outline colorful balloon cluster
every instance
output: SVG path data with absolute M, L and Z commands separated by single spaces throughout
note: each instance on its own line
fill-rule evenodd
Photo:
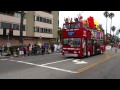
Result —
M 87 18 L 87 20 L 83 20 L 83 24 L 88 27 L 92 29 L 96 28 L 99 32 L 101 29 L 100 30 L 100 26 L 98 22 L 99 21 L 94 20 L 94 18 L 90 16 L 90 17 Z

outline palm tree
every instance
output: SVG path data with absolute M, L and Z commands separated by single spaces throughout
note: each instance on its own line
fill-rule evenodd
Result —
M 112 26 L 111 29 L 113 31 L 113 35 L 114 37 L 114 32 L 116 28 L 115 26 Z
M 109 13 L 110 12 L 106 11 L 105 10 L 104 15 L 106 18 L 106 35 L 107 33 L 107 24 Z
M 110 34 L 111 36 L 111 32 L 112 22 L 112 18 L 115 16 L 114 13 L 111 12 L 109 15 L 110 20 L 111 18 L 110 30 Z M 111 37 L 110 38 L 111 40 Z
M 116 28 L 115 26 L 112 26 L 111 29 L 113 32 L 113 40 L 114 38 L 114 32 Z

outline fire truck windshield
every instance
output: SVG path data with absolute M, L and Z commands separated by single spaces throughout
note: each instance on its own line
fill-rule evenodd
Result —
M 79 38 L 64 38 L 63 41 L 63 46 L 67 46 L 76 47 L 80 47 L 80 43 L 81 39 Z
M 68 24 L 64 24 L 63 27 L 65 29 L 75 29 L 80 28 L 80 23 L 70 23 Z

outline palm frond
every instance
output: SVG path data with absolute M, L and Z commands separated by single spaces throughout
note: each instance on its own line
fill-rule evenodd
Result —
M 104 15 L 106 18 L 109 16 L 109 12 L 107 11 L 106 12 L 105 10 Z

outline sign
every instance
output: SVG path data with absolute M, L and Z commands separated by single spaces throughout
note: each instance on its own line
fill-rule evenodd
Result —
M 74 31 L 68 31 L 67 34 L 69 36 L 74 36 L 75 35 Z
M 7 47 L 10 47 L 10 43 L 7 43 Z

